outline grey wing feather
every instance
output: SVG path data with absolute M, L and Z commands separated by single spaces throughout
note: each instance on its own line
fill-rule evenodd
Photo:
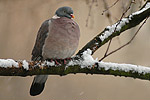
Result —
M 47 34 L 49 30 L 48 31 L 49 25 L 49 20 L 51 19 L 44 21 L 39 30 L 37 36 L 36 41 L 34 47 L 32 51 L 32 56 L 31 60 L 35 61 L 38 60 L 42 60 L 42 50 L 45 40 L 47 36 Z

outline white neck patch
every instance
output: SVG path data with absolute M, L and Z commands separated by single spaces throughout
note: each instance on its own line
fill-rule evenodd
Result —
M 51 18 L 56 19 L 61 18 L 59 16 L 55 15 Z

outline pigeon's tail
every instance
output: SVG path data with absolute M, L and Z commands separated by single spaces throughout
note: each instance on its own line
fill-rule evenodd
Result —
M 30 90 L 30 95 L 33 96 L 39 95 L 43 90 L 45 85 L 45 83 L 48 77 L 48 75 L 39 75 L 35 76 L 32 84 Z
M 30 89 L 30 95 L 33 96 L 39 95 L 43 90 L 44 89 L 45 83 L 39 84 L 41 83 L 32 83 L 32 85 Z

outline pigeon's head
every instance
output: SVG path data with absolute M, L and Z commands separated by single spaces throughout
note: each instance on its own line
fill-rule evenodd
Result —
M 58 8 L 55 14 L 59 17 L 66 17 L 72 19 L 70 18 L 74 18 L 73 13 L 73 12 L 72 8 L 68 7 L 65 6 L 65 7 Z

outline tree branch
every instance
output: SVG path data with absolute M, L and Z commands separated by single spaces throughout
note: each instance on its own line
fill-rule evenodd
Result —
M 98 61 L 101 61 L 107 57 L 108 56 L 118 51 L 131 43 L 135 37 L 138 33 L 139 31 L 146 22 L 148 18 L 149 17 L 147 17 L 140 27 L 138 29 L 131 39 L 126 43 L 118 48 L 108 53 L 105 53 L 104 57 L 103 57 Z M 108 49 L 109 49 L 109 48 L 108 47 Z
M 92 54 L 99 48 L 109 41 L 111 39 L 115 37 L 120 35 L 123 32 L 138 25 L 145 19 L 150 16 L 150 0 L 148 0 L 144 6 L 138 11 L 134 13 L 133 13 L 127 17 L 123 18 L 122 19 L 111 26 L 108 26 L 100 33 L 84 46 L 77 54 L 78 55 L 82 55 L 83 52 L 88 49 L 88 48 L 92 50 Z M 118 24 L 116 31 L 114 31 L 117 24 Z
M 59 66 L 54 64 L 54 62 L 50 62 L 46 61 L 42 62 L 26 62 L 25 60 L 23 61 L 15 61 L 11 59 L 7 59 L 2 61 L 2 59 L 0 59 L 1 64 L 0 65 L 0 76 L 19 76 L 44 75 L 44 74 L 49 75 L 58 75 L 63 76 L 69 74 L 83 73 L 88 74 L 100 74 L 107 75 L 122 76 L 135 78 L 147 80 L 150 80 L 150 68 L 148 67 L 141 66 L 129 64 L 122 64 L 103 62 L 98 62 L 98 61 L 93 59 L 91 55 L 92 51 L 88 49 L 88 50 L 83 53 L 82 58 L 84 59 L 72 60 L 66 65 L 68 66 L 61 65 Z M 5 63 L 6 62 L 8 63 Z

